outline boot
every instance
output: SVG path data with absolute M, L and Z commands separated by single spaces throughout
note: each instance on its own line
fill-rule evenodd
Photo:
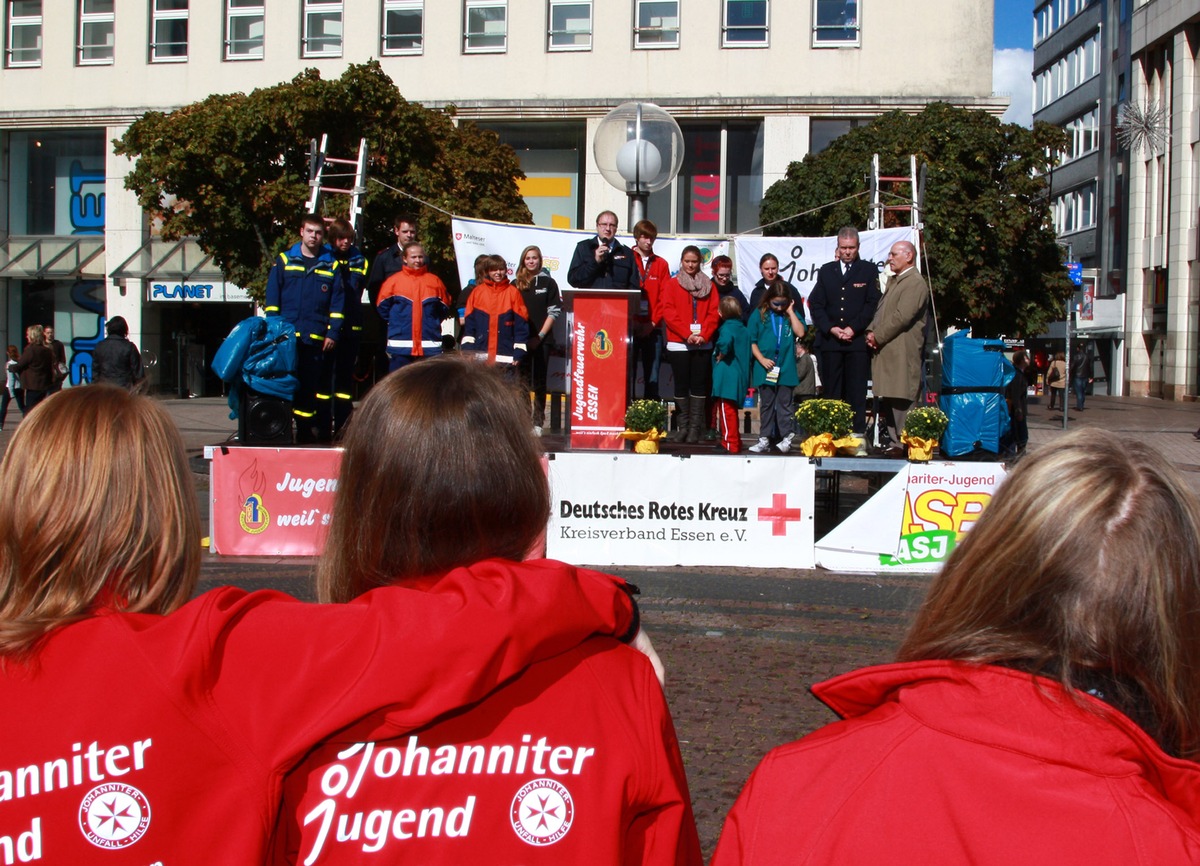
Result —
M 534 392 L 532 415 L 532 423 L 535 429 L 539 431 L 544 427 L 545 407 L 545 402 L 546 396 L 545 392 Z
M 690 396 L 690 402 L 689 423 L 687 431 L 686 442 L 690 444 L 698 443 L 706 423 L 706 415 L 705 411 L 706 397 Z
M 675 399 L 674 428 L 667 436 L 669 441 L 678 442 L 684 441 L 687 435 L 690 418 L 688 399 Z

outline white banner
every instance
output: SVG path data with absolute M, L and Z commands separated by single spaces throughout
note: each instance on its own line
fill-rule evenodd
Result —
M 806 459 L 775 457 L 738 458 L 717 455 L 692 457 L 558 453 L 549 462 L 553 512 L 547 535 L 547 556 L 594 566 L 629 565 L 699 565 L 813 568 L 815 469 Z
M 737 237 L 735 244 L 738 285 L 748 298 L 761 276 L 758 263 L 765 253 L 772 253 L 779 261 L 781 277 L 795 286 L 806 301 L 814 286 L 818 271 L 822 265 L 834 260 L 837 244 L 836 236 L 824 237 L 748 237 Z M 917 235 L 911 227 L 860 232 L 860 259 L 874 263 L 882 273 L 888 252 L 894 243 L 905 240 L 916 243 Z M 811 321 L 806 310 L 805 321 Z
M 816 544 L 816 561 L 822 567 L 836 572 L 869 573 L 885 571 L 914 572 L 936 572 L 950 555 L 958 539 L 974 525 L 1006 474 L 1002 463 L 939 463 L 911 464 L 901 471 L 870 499 Z

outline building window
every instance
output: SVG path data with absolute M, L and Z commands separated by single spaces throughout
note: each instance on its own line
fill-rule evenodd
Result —
M 8 136 L 6 168 L 9 173 L 6 194 L 0 201 L 0 207 L 6 207 L 9 220 L 8 231 L 17 235 L 65 236 L 103 233 L 105 226 L 106 179 L 105 166 L 106 138 L 103 130 L 74 129 L 70 130 L 12 130 Z
M 1034 14 L 1034 44 L 1036 45 L 1065 25 L 1065 23 L 1093 4 L 1096 0 L 1051 0 L 1036 7 Z M 1122 8 L 1127 8 L 1127 3 L 1122 3 Z
M 769 23 L 768 0 L 724 0 L 724 13 L 722 30 L 724 47 L 764 47 L 768 45 Z
M 1097 33 L 1056 60 L 1051 65 L 1034 76 L 1034 112 L 1038 111 L 1098 74 L 1100 65 L 1100 37 Z
M 634 30 L 634 48 L 641 49 L 678 48 L 680 39 L 680 3 L 676 0 L 636 0 L 636 24 Z
M 584 2 L 577 0 L 549 0 L 548 17 L 549 24 L 547 49 L 554 51 L 590 50 L 592 46 L 592 0 Z
M 42 55 L 42 0 L 11 0 L 8 4 L 8 25 L 6 59 L 6 67 L 35 67 L 41 65 Z
M 1093 228 L 1096 224 L 1096 201 L 1097 183 L 1093 181 L 1083 186 L 1054 199 L 1053 210 L 1056 234 L 1062 235 Z
M 188 0 L 152 0 L 152 9 L 150 56 L 152 62 L 179 62 L 187 60 L 188 50 Z
M 1062 154 L 1062 161 L 1067 162 L 1097 150 L 1099 146 L 1099 110 L 1095 108 L 1089 112 L 1064 124 L 1064 128 L 1072 140 Z
M 225 60 L 263 59 L 264 54 L 265 13 L 263 0 L 225 0 L 226 21 Z
M 813 23 L 813 47 L 855 47 L 859 45 L 860 37 L 859 4 L 858 0 L 814 0 Z
M 464 0 L 464 53 L 491 53 L 504 52 L 506 48 L 507 20 L 507 1 L 497 2 L 493 0 Z
M 823 152 L 834 140 L 856 128 L 868 125 L 875 118 L 869 117 L 838 117 L 834 118 L 813 118 L 810 122 L 810 136 L 809 153 L 815 154 Z
M 114 9 L 114 0 L 79 0 L 79 18 L 77 58 L 79 64 L 112 64 L 114 57 L 115 18 Z
M 717 234 L 746 232 L 758 227 L 763 190 L 763 123 L 727 122 L 681 123 L 685 146 L 683 164 L 677 178 L 666 189 L 650 194 L 647 204 L 647 216 L 663 232 Z
M 343 0 L 303 0 L 303 22 L 302 57 L 340 57 L 342 53 L 343 13 Z
M 423 50 L 423 0 L 384 0 L 383 9 L 382 52 L 385 55 L 421 54 Z

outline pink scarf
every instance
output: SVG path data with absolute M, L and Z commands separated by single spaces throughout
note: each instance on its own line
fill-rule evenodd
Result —
M 712 290 L 712 283 L 709 277 L 699 270 L 694 276 L 690 276 L 681 270 L 675 276 L 681 287 L 697 300 L 706 298 Z

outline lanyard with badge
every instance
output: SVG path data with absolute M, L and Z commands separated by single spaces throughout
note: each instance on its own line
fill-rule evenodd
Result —
M 771 316 L 771 323 L 775 338 L 775 347 L 773 365 L 766 375 L 766 384 L 777 385 L 781 371 L 779 361 L 784 326 L 788 324 L 784 316 L 772 311 Z

